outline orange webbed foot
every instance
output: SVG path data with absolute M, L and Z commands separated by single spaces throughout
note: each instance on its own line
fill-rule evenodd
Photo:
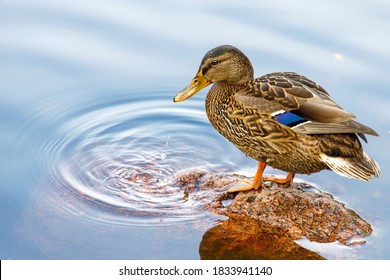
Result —
M 247 184 L 228 190 L 229 193 L 237 192 L 241 191 L 256 190 L 260 189 L 263 187 L 262 182 L 262 177 L 264 170 L 266 166 L 266 163 L 262 162 L 258 162 L 258 166 L 256 174 L 254 178 L 253 182 L 252 182 L 245 180 L 238 180 Z
M 246 184 L 232 189 L 229 189 L 228 192 L 230 193 L 243 191 L 256 190 L 260 189 L 263 187 L 262 184 L 256 183 L 255 181 L 251 182 L 247 180 L 239 180 L 236 182 L 241 182 Z
M 296 174 L 289 172 L 286 178 L 278 178 L 272 175 L 270 175 L 264 176 L 263 180 L 266 181 L 274 182 L 280 184 L 289 184 L 292 188 L 293 184 L 293 180 Z

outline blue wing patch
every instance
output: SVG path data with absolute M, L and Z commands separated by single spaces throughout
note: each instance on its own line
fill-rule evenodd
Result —
M 306 122 L 309 122 L 306 119 L 294 113 L 294 111 L 289 111 L 291 112 L 283 112 L 275 116 L 274 116 L 277 121 L 282 124 L 287 126 L 291 127 L 291 128 Z

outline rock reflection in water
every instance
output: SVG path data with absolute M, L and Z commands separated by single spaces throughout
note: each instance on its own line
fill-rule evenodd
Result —
M 325 258 L 318 254 L 302 247 L 295 243 L 285 230 L 260 224 L 250 219 L 236 220 L 238 219 L 230 219 L 224 221 L 220 224 L 206 231 L 200 244 L 199 252 L 201 259 L 210 260 L 245 259 L 260 259 L 271 260 L 282 259 L 287 260 L 304 259 L 319 260 Z

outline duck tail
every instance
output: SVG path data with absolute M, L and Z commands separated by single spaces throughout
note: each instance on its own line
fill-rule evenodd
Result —
M 323 154 L 321 154 L 322 160 L 326 163 L 329 168 L 338 174 L 345 177 L 352 178 L 360 180 L 368 181 L 374 177 L 380 177 L 381 171 L 379 165 L 369 156 L 363 151 L 362 158 L 350 158 L 334 157 Z

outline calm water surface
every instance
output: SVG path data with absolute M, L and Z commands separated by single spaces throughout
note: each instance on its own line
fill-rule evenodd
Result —
M 202 57 L 208 49 L 226 43 L 238 46 L 251 58 L 258 76 L 271 71 L 297 71 L 321 83 L 343 107 L 357 115 L 359 121 L 372 127 L 380 134 L 380 138 L 370 137 L 365 149 L 381 165 L 383 176 L 368 183 L 347 179 L 328 171 L 299 178 L 315 183 L 321 189 L 331 193 L 371 223 L 375 230 L 362 246 L 348 247 L 337 244 L 319 244 L 300 239 L 297 243 L 331 259 L 390 259 L 390 188 L 389 184 L 390 152 L 390 103 L 388 95 L 390 68 L 389 30 L 390 6 L 386 1 L 323 1 L 247 1 L 244 5 L 231 1 L 147 1 L 82 1 L 78 2 L 33 0 L 29 1 L 0 1 L 0 152 L 1 156 L 0 209 L 0 259 L 199 259 L 199 245 L 205 232 L 226 218 L 205 211 L 198 202 L 184 197 L 182 191 L 172 184 L 174 173 L 187 168 L 200 168 L 212 171 L 235 172 L 253 176 L 257 163 L 244 155 L 214 131 L 207 119 L 204 110 L 205 91 L 183 103 L 173 104 L 172 97 L 188 83 L 195 73 Z M 268 173 L 283 174 L 277 170 L 267 169 Z

